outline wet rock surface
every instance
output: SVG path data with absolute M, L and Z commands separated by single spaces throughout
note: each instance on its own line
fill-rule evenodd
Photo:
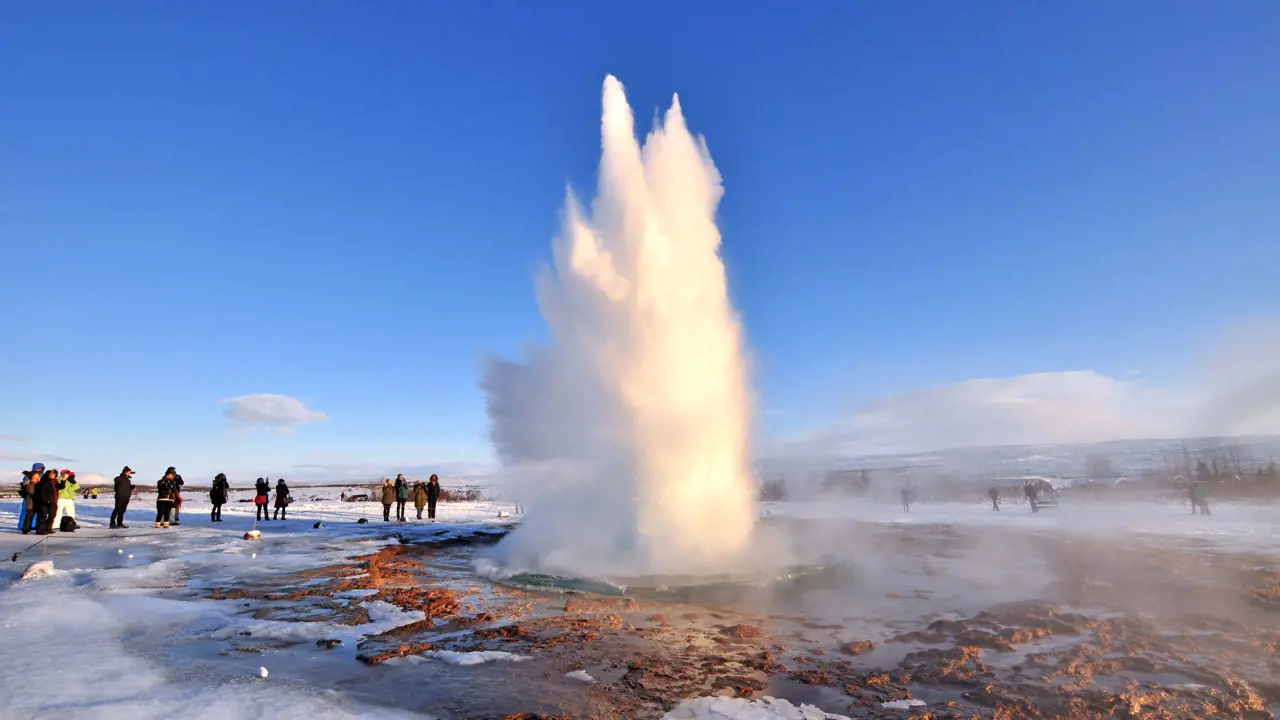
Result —
M 1044 579 L 1004 590 L 1019 599 L 975 605 L 980 593 L 959 594 L 954 562 L 971 568 L 983 543 L 951 527 L 878 530 L 872 541 L 918 571 L 867 589 L 838 590 L 785 599 L 798 607 L 779 612 L 777 598 L 715 604 L 653 601 L 504 588 L 472 578 L 443 577 L 435 558 L 443 547 L 394 545 L 344 563 L 275 579 L 269 587 L 230 587 L 208 593 L 211 598 L 254 602 L 244 612 L 272 611 L 274 619 L 323 620 L 351 625 L 367 622 L 369 600 L 423 613 L 423 619 L 361 640 L 357 658 L 374 667 L 434 650 L 458 652 L 503 651 L 534 658 L 520 665 L 530 683 L 545 683 L 546 694 L 531 702 L 528 686 L 471 708 L 463 695 L 441 713 L 448 717 L 660 717 L 685 698 L 716 695 L 751 698 L 768 695 L 816 705 L 828 712 L 863 718 L 1272 718 L 1280 695 L 1280 572 L 1274 557 L 1217 552 L 1191 543 L 1126 546 L 1023 536 L 1024 553 Z M 598 682 L 565 690 L 564 674 L 585 669 Z M 925 704 L 911 707 L 884 707 L 910 698 Z

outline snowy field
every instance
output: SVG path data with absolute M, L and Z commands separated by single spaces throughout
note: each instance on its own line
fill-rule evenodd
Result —
M 1191 515 L 1187 503 L 1122 502 L 1064 502 L 1060 507 L 1044 508 L 1033 514 L 1024 502 L 1003 504 L 1000 512 L 994 512 L 987 503 L 915 503 L 907 513 L 897 505 L 834 500 L 808 503 L 766 503 L 761 506 L 764 518 L 847 520 L 854 522 L 911 525 L 948 525 L 1110 538 L 1122 543 L 1135 538 L 1176 537 L 1201 542 L 1227 550 L 1280 553 L 1280 505 L 1221 503 L 1211 505 L 1211 516 Z
M 188 493 L 180 527 L 154 530 L 153 494 L 134 498 L 124 532 L 105 529 L 112 499 L 76 501 L 82 530 L 58 534 L 39 547 L 27 549 L 40 538 L 17 533 L 17 502 L 0 501 L 0 547 L 6 559 L 18 551 L 21 557 L 0 567 L 0 638 L 11 657 L 23 657 L 23 649 L 39 648 L 38 663 L 9 662 L 0 672 L 0 716 L 18 718 L 162 718 L 176 713 L 189 718 L 369 718 L 432 717 L 412 711 L 414 695 L 406 693 L 405 711 L 369 704 L 344 689 L 366 681 L 374 670 L 352 661 L 357 639 L 418 620 L 423 616 L 382 603 L 368 603 L 369 622 L 357 626 L 261 619 L 232 611 L 228 601 L 201 600 L 193 590 L 222 587 L 233 580 L 268 577 L 329 564 L 399 541 L 391 532 L 408 542 L 504 531 L 519 520 L 511 505 L 489 502 L 440 504 L 437 523 L 414 520 L 412 503 L 405 523 L 382 523 L 380 503 L 337 503 L 341 487 L 296 489 L 288 521 L 260 523 L 261 542 L 245 542 L 241 536 L 255 525 L 249 491 L 238 491 L 223 510 L 224 523 L 210 524 L 206 496 Z M 892 504 L 826 503 L 767 503 L 760 508 L 765 521 L 819 519 L 878 525 L 953 525 L 1116 539 L 1176 537 L 1232 551 L 1280 552 L 1280 510 L 1266 506 L 1218 504 L 1210 517 L 1193 516 L 1178 504 L 1069 505 L 1032 514 L 1024 504 L 1008 504 L 998 514 L 985 505 L 914 505 L 909 513 Z M 668 716 L 675 718 L 840 718 L 782 701 L 691 698 Z M 229 653 L 218 644 L 245 634 L 257 639 L 301 640 L 340 639 L 345 649 L 331 654 Z M 521 657 L 480 657 L 439 652 L 394 665 L 393 671 L 410 678 L 420 663 L 449 663 L 460 673 L 520 662 Z M 50 577 L 19 580 L 23 568 L 42 559 L 52 560 L 57 571 Z

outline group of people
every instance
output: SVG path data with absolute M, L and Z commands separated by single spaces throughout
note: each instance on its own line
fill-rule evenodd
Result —
M 174 466 L 169 466 L 157 484 L 157 492 L 155 528 L 167 528 L 171 526 L 180 526 L 180 512 L 183 500 L 182 491 L 185 482 Z M 109 529 L 128 529 L 124 521 L 128 506 L 136 490 L 132 481 L 135 471 L 126 465 L 113 481 L 114 495 L 114 505 L 109 522 Z
M 23 534 L 29 534 L 34 531 L 37 535 L 47 535 L 59 531 L 74 531 L 78 526 L 75 519 L 75 501 L 80 489 L 75 472 L 69 469 L 46 469 L 42 463 L 34 463 L 30 471 L 24 471 L 19 491 L 22 503 L 18 526 Z
M 399 474 L 394 480 L 387 478 L 384 483 L 381 496 L 384 520 L 390 522 L 393 504 L 396 510 L 396 520 L 402 522 L 406 521 L 406 504 L 411 498 L 414 503 L 417 519 L 422 520 L 424 506 L 428 512 L 428 519 L 434 520 L 436 516 L 436 508 L 440 493 L 440 487 L 437 475 L 433 474 L 426 483 L 418 481 L 411 483 Z
M 274 518 L 271 517 L 271 487 L 269 479 L 260 477 L 255 482 L 255 496 L 254 501 L 256 508 L 255 520 L 267 521 L 272 519 L 279 520 L 287 520 L 287 507 L 293 500 L 284 478 L 278 479 L 275 489 Z M 215 500 L 215 511 L 219 522 L 221 519 L 221 504 Z M 225 503 L 225 489 L 222 496 L 222 502 Z M 225 476 L 220 476 L 225 484 Z
M 43 535 L 76 529 L 75 499 L 81 490 L 73 470 L 46 469 L 42 463 L 35 463 L 29 471 L 24 471 L 20 491 L 22 506 L 19 525 L 22 533 Z M 419 521 L 425 508 L 428 519 L 435 520 L 441 489 L 438 476 L 433 474 L 428 481 L 409 481 L 399 474 L 394 480 L 386 478 L 381 495 L 384 521 L 391 521 L 391 510 L 395 508 L 397 521 L 406 522 L 406 505 L 412 499 Z M 155 528 L 179 527 L 184 480 L 171 465 L 157 482 Z M 256 521 L 287 520 L 287 509 L 293 500 L 285 480 L 279 479 L 274 488 L 274 503 L 270 479 L 259 477 L 255 484 Z M 133 480 L 135 471 L 127 465 L 113 481 L 114 503 L 108 529 L 127 529 L 125 515 L 136 490 Z M 211 522 L 222 522 L 222 508 L 228 501 L 231 488 L 225 473 L 218 473 L 210 489 Z

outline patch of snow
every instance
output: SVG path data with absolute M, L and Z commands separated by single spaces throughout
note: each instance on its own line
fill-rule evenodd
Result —
M 576 680 L 588 684 L 594 684 L 598 681 L 584 670 L 576 670 L 565 675 L 566 678 Z
M 663 720 L 717 720 L 721 719 L 742 720 L 851 720 L 846 716 L 826 713 L 814 706 L 802 704 L 798 707 L 785 700 L 767 697 L 756 700 L 748 700 L 737 698 L 708 697 L 682 701 L 675 709 L 663 716 Z
M 882 703 L 881 707 L 888 709 L 908 710 L 914 707 L 919 707 L 924 706 L 928 703 L 917 699 L 904 699 L 902 700 L 891 701 Z
M 54 573 L 54 566 L 53 561 L 39 561 L 32 564 L 25 569 L 21 576 L 21 580 L 27 580 L 49 576 Z
M 522 662 L 533 658 L 501 651 L 482 651 L 466 652 L 444 651 L 427 651 L 426 656 L 460 666 L 470 666 L 499 661 Z

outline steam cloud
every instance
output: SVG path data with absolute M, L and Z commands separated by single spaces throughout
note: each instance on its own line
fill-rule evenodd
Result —
M 729 301 L 715 213 L 722 194 L 721 179 L 702 140 L 689 133 L 677 98 L 642 146 L 636 140 L 633 115 L 620 82 L 610 75 L 603 87 L 602 156 L 597 193 L 589 218 L 570 193 L 566 203 L 563 232 L 553 247 L 554 272 L 545 268 L 537 280 L 538 301 L 553 338 L 550 346 L 532 348 L 523 363 L 491 360 L 482 381 L 491 422 L 491 437 L 510 478 L 531 498 L 526 521 L 497 550 L 510 567 L 569 574 L 697 572 L 722 568 L 745 550 L 753 531 L 755 485 L 750 472 L 750 406 L 741 327 Z

